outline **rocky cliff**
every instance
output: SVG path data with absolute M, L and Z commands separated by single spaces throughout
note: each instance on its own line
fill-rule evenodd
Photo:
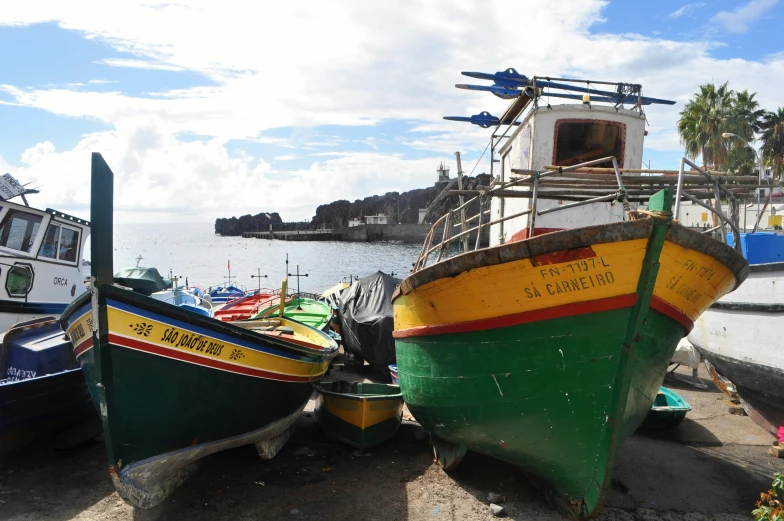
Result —
M 433 186 L 401 193 L 389 192 L 383 195 L 375 195 L 354 201 L 340 200 L 318 206 L 315 215 L 310 222 L 284 223 L 278 213 L 260 213 L 256 215 L 215 219 L 215 233 L 223 235 L 239 235 L 248 231 L 269 231 L 271 223 L 273 231 L 327 228 L 336 228 L 347 226 L 349 218 L 362 218 L 366 216 L 383 214 L 389 216 L 389 223 L 413 224 L 418 222 L 420 209 L 427 208 L 436 198 L 447 183 L 438 183 Z M 447 212 L 450 207 L 454 208 L 458 206 L 458 196 L 448 195 L 441 200 L 430 215 L 430 222 Z M 481 174 L 475 177 L 465 177 L 463 181 L 464 189 L 474 189 L 479 185 L 489 185 L 490 175 Z M 467 208 L 467 215 L 471 216 L 478 212 L 478 204 L 474 203 Z M 457 189 L 456 183 L 452 188 Z

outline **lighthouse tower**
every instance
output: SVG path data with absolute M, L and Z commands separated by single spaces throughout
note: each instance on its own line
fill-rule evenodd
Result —
M 448 182 L 450 177 L 449 172 L 450 170 L 448 166 L 445 166 L 443 162 L 442 162 L 437 170 L 438 177 L 437 179 L 437 183 Z

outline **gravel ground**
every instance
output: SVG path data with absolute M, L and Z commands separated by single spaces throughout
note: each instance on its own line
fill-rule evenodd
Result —
M 415 422 L 406 421 L 395 438 L 363 455 L 325 438 L 310 411 L 301 418 L 296 433 L 274 460 L 262 461 L 252 447 L 244 447 L 205 457 L 198 471 L 166 501 L 150 510 L 135 510 L 120 499 L 107 476 L 105 450 L 100 442 L 90 441 L 63 452 L 38 444 L 0 460 L 0 520 L 117 520 L 218 519 L 363 520 L 491 520 L 488 493 L 503 495 L 506 518 L 516 520 L 563 520 L 539 495 L 517 468 L 471 452 L 457 469 L 447 474 L 434 464 L 424 433 Z M 784 460 L 769 457 L 766 449 L 774 439 L 747 418 L 727 413 L 729 401 L 710 384 L 704 391 L 670 378 L 664 384 L 675 389 L 692 404 L 693 410 L 675 431 L 656 437 L 636 434 L 624 443 L 618 456 L 612 492 L 598 520 L 713 520 L 748 519 L 760 492 L 768 488 L 774 471 L 784 471 Z

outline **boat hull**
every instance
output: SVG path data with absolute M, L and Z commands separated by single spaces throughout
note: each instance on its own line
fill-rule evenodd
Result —
M 110 464 L 110 473 L 121 496 L 136 507 L 148 508 L 165 499 L 192 471 L 196 460 L 211 453 L 244 444 L 255 443 L 262 454 L 271 457 L 279 449 L 312 393 L 310 383 L 319 379 L 326 371 L 333 352 L 291 347 L 279 341 L 259 337 L 239 328 L 180 310 L 174 307 L 110 286 L 103 286 L 93 298 L 99 302 L 94 308 L 89 295 L 75 302 L 63 315 L 63 324 L 74 345 L 74 352 L 84 371 L 90 392 L 101 414 Z M 93 336 L 93 317 L 96 312 L 101 325 Z
M 587 518 L 600 508 L 609 485 L 617 446 L 640 425 L 650 410 L 678 341 L 687 333 L 698 314 L 744 279 L 748 266 L 732 249 L 673 225 L 642 220 L 560 232 L 458 256 L 409 276 L 395 300 L 397 366 L 403 396 L 411 412 L 436 438 L 452 445 L 457 456 L 468 448 L 512 463 L 527 471 L 566 515 Z
M 735 386 L 739 396 L 753 420 L 776 436 L 784 421 L 784 353 L 779 336 L 784 324 L 784 263 L 762 265 L 752 265 L 749 277 L 742 287 L 718 301 L 699 318 L 688 338 L 706 360 L 710 362 L 721 376 L 730 380 Z
M 382 384 L 364 384 L 364 386 L 382 389 L 386 395 L 363 396 L 359 394 L 331 392 L 329 384 L 321 384 L 317 386 L 318 392 L 316 403 L 316 415 L 320 425 L 329 436 L 362 451 L 380 444 L 389 439 L 398 431 L 402 418 L 403 400 L 398 387 Z
M 690 405 L 681 397 L 673 391 L 664 387 L 661 387 L 651 408 L 639 429 L 647 431 L 655 431 L 670 430 L 676 428 L 683 420 L 691 409 Z

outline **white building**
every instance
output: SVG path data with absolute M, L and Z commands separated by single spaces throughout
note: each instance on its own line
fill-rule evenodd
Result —
M 420 224 L 422 224 L 427 214 L 427 209 L 425 208 L 421 208 L 423 209 L 419 209 L 418 222 Z
M 388 216 L 381 214 L 373 216 L 365 216 L 365 224 L 388 224 Z
M 359 218 L 350 218 L 348 221 L 348 227 L 352 227 L 359 226 L 363 224 L 361 219 Z

